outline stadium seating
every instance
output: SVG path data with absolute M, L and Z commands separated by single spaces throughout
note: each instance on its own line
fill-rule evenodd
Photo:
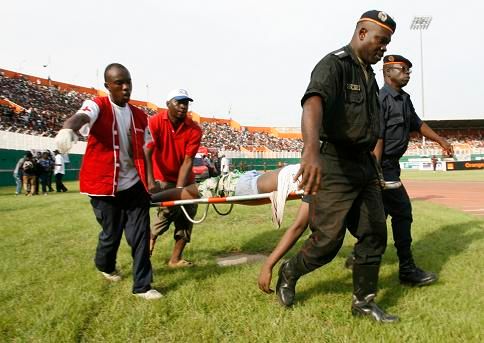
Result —
M 201 123 L 203 134 L 202 141 L 202 145 L 211 147 L 226 151 L 238 151 L 242 150 L 251 151 L 301 151 L 303 144 L 301 139 L 277 138 L 265 132 L 252 132 L 242 126 L 239 131 L 225 123 L 209 122 Z
M 49 137 L 53 137 L 60 128 L 65 119 L 79 108 L 84 100 L 91 98 L 96 95 L 98 91 L 77 86 L 37 79 L 30 76 L 8 76 L 0 70 L 0 130 Z M 302 138 L 285 138 L 272 133 L 277 130 L 269 128 L 244 127 L 230 120 L 223 120 L 203 118 L 197 115 L 193 119 L 200 122 L 203 132 L 202 145 L 222 151 L 275 152 L 301 152 L 303 145 Z M 484 148 L 484 138 L 481 130 L 468 131 L 464 134 L 447 130 L 442 131 L 436 130 L 440 134 L 445 137 L 456 147 L 463 151 Z M 407 155 L 424 155 L 433 154 L 441 149 L 436 143 L 427 141 L 424 147 L 421 140 L 414 135 L 410 142 Z M 155 114 L 157 110 L 154 104 L 133 100 L 133 103 L 142 109 L 149 115 Z

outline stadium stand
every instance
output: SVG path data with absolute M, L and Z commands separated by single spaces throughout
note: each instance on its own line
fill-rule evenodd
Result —
M 6 131 L 48 137 L 53 137 L 60 128 L 67 116 L 75 112 L 81 105 L 83 100 L 104 94 L 102 91 L 40 78 L 0 69 L 0 131 Z M 275 128 L 243 126 L 232 120 L 201 117 L 195 113 L 191 113 L 193 119 L 201 124 L 203 130 L 202 145 L 219 151 L 257 153 L 276 153 L 280 152 L 299 153 L 302 149 L 303 144 L 300 132 L 279 131 Z M 458 150 L 467 151 L 484 148 L 484 120 L 446 120 L 442 121 L 426 121 L 430 126 L 453 143 Z M 407 154 L 408 156 L 438 154 L 440 148 L 434 142 L 427 142 L 424 146 L 418 136 L 413 136 Z M 149 115 L 155 114 L 159 109 L 155 104 L 133 100 L 131 102 L 142 109 Z
M 253 132 L 243 126 L 239 130 L 230 126 L 226 123 L 210 122 L 202 122 L 201 125 L 203 133 L 202 141 L 201 145 L 216 148 L 225 151 L 238 151 L 242 150 L 251 151 L 288 151 L 292 152 L 301 151 L 303 143 L 301 139 L 281 138 L 276 137 L 266 132 Z
M 0 71 L 0 130 L 21 133 L 51 137 L 60 129 L 67 116 L 75 112 L 81 105 L 83 100 L 91 98 L 99 92 L 85 91 L 82 87 L 72 86 L 73 89 L 69 89 L 69 85 L 53 82 L 49 79 L 47 85 L 44 79 L 37 79 L 24 75 L 12 73 L 8 76 L 4 71 Z M 204 131 L 202 145 L 226 151 L 280 151 L 299 152 L 302 147 L 302 140 L 297 138 L 274 137 L 274 132 L 269 128 L 242 127 L 237 124 L 232 126 L 230 122 L 209 121 L 201 122 L 205 119 L 194 115 L 194 120 L 200 122 Z M 132 101 L 149 115 L 155 114 L 159 108 L 138 101 Z
M 15 78 L 7 77 L 4 72 L 0 72 L 0 98 L 4 103 L 0 105 L 2 115 L 0 124 L 1 130 L 53 137 L 60 128 L 67 116 L 75 112 L 80 106 L 83 100 L 92 97 L 92 94 L 80 93 L 74 90 L 62 90 L 55 86 L 44 85 L 40 83 L 36 83 L 21 76 Z

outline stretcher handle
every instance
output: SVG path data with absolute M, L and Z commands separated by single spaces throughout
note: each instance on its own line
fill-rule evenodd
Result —
M 195 218 L 191 218 L 190 216 L 183 205 L 179 205 L 181 208 L 184 214 L 189 221 L 194 224 L 199 224 L 205 221 L 208 212 L 209 204 L 207 204 L 205 208 L 204 213 L 200 219 L 196 220 Z

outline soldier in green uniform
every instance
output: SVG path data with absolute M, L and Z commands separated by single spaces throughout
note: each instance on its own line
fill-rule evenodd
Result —
M 303 109 L 302 120 L 302 130 L 304 145 L 299 173 L 296 177 L 302 175 L 302 186 L 306 194 L 313 194 L 310 210 L 310 226 L 313 232 L 300 251 L 292 258 L 281 265 L 276 291 L 279 300 L 285 307 L 294 304 L 296 283 L 299 278 L 331 261 L 336 255 L 342 245 L 346 229 L 345 219 L 350 211 L 359 218 L 358 224 L 349 226 L 349 230 L 357 239 L 353 272 L 353 290 L 352 315 L 368 315 L 380 322 L 396 322 L 398 318 L 384 312 L 374 301 L 376 295 L 380 262 L 386 247 L 387 231 L 381 192 L 378 182 L 379 169 L 371 152 L 377 144 L 381 144 L 378 93 L 378 87 L 371 65 L 376 63 L 383 57 L 396 26 L 394 20 L 384 12 L 373 10 L 364 13 L 358 21 L 350 44 L 325 56 L 313 70 L 309 85 L 301 101 Z

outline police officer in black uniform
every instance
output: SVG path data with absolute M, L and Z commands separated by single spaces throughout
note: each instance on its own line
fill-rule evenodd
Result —
M 410 138 L 410 132 L 418 132 L 441 145 L 447 155 L 453 156 L 453 148 L 447 141 L 436 133 L 425 123 L 420 119 L 416 113 L 409 94 L 401 89 L 409 83 L 412 64 L 408 59 L 399 55 L 387 55 L 384 59 L 383 71 L 385 84 L 380 91 L 379 96 L 381 107 L 381 116 L 383 144 L 381 151 L 376 150 L 375 154 L 381 157 L 381 165 L 385 181 L 400 181 L 400 169 L 399 160 L 407 149 Z M 412 209 L 409 197 L 403 185 L 399 188 L 383 191 L 383 202 L 386 215 L 391 215 L 393 237 L 399 260 L 399 278 L 402 283 L 418 286 L 429 285 L 437 280 L 437 274 L 430 272 L 426 272 L 416 266 L 412 256 L 411 247 L 412 239 L 411 235 Z
M 358 240 L 355 246 L 355 258 L 353 272 L 353 288 L 352 315 L 368 315 L 381 322 L 393 322 L 399 319 L 384 312 L 374 301 L 376 295 L 380 262 L 386 246 L 387 230 L 375 158 L 371 153 L 380 137 L 380 122 L 378 96 L 378 88 L 371 65 L 376 63 L 382 58 L 396 26 L 394 20 L 384 12 L 373 10 L 363 14 L 359 20 L 350 44 L 324 57 L 314 68 L 309 85 L 303 98 L 302 130 L 304 145 L 299 173 L 302 177 L 301 184 L 306 193 L 314 194 L 310 210 L 310 227 L 313 232 L 300 251 L 292 258 L 281 265 L 276 290 L 279 301 L 287 307 L 294 303 L 296 282 L 301 276 L 322 266 L 333 259 L 342 245 L 345 233 L 345 218 L 350 211 L 359 217 L 358 225 L 352 225 L 349 229 Z

